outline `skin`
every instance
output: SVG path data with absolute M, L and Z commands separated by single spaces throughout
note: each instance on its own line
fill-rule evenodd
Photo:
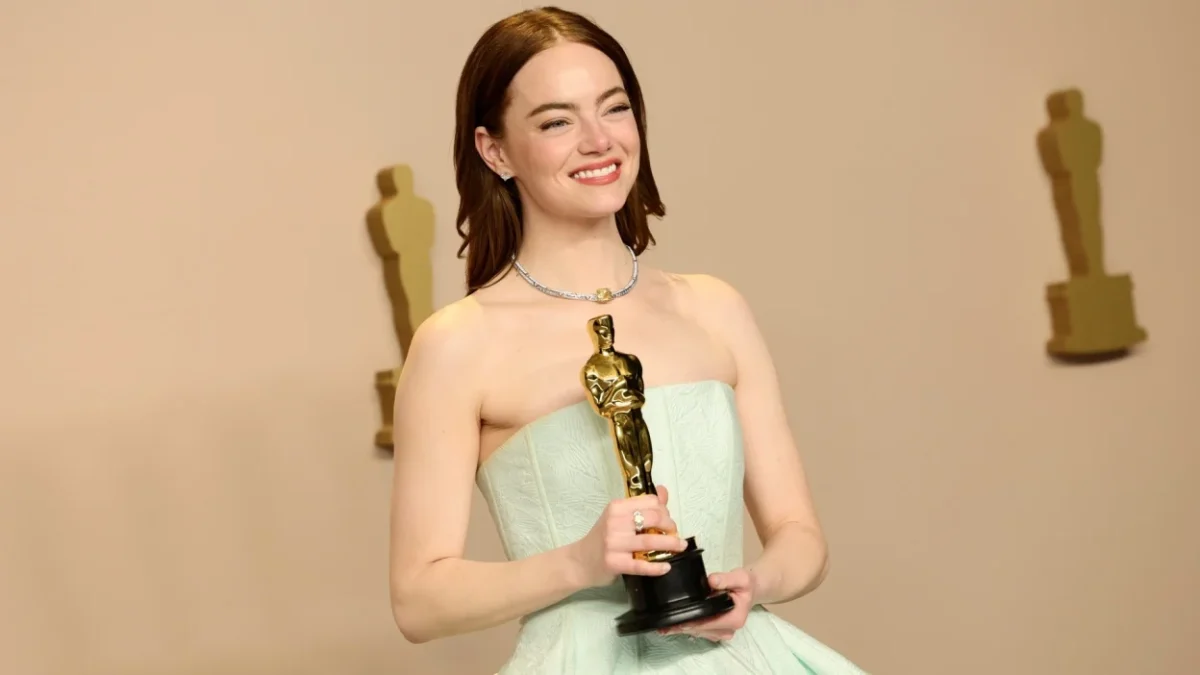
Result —
M 584 400 L 579 381 L 580 355 L 591 349 L 583 328 L 599 306 L 545 296 L 511 273 L 493 285 L 438 311 L 418 328 L 397 387 L 394 428 L 395 454 L 391 528 L 391 580 L 393 616 L 408 641 L 420 642 L 492 627 L 541 609 L 583 589 L 610 584 L 621 574 L 662 574 L 666 566 L 633 558 L 633 551 L 684 549 L 677 536 L 634 533 L 632 511 L 641 509 L 648 528 L 676 532 L 669 514 L 669 486 L 659 485 L 659 495 L 613 500 L 584 539 L 516 562 L 477 562 L 463 557 L 476 469 L 518 428 L 554 410 Z M 827 571 L 827 547 L 811 501 L 804 469 L 787 421 L 773 362 L 746 301 L 733 287 L 713 276 L 671 274 L 642 265 L 635 291 L 602 307 L 620 328 L 621 349 L 652 365 L 645 386 L 718 379 L 734 387 L 745 447 L 745 500 L 764 550 L 750 566 L 711 574 L 712 586 L 730 591 L 737 606 L 726 615 L 672 629 L 712 640 L 730 639 L 744 624 L 751 606 L 789 601 L 816 589 Z M 502 136 L 477 129 L 477 151 L 495 172 L 513 174 L 525 211 L 525 237 L 519 257 L 531 274 L 552 288 L 588 292 L 600 287 L 621 288 L 631 276 L 631 263 L 616 230 L 614 217 L 634 184 L 639 158 L 639 137 L 617 69 L 601 52 L 579 44 L 560 44 L 534 57 L 514 78 Z M 620 161 L 621 178 L 606 186 L 582 185 L 570 176 L 578 166 L 611 159 Z M 529 115 L 551 101 L 565 105 Z

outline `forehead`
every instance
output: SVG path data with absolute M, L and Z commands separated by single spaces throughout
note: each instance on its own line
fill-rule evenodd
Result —
M 582 105 L 594 104 L 595 96 L 612 88 L 623 84 L 620 74 L 615 65 L 604 53 L 592 47 L 576 43 L 562 43 L 539 53 L 529 60 L 515 76 L 511 84 L 512 107 L 517 111 L 528 110 L 548 102 L 576 103 Z

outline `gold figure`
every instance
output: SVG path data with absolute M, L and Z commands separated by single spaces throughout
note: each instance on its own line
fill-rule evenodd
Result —
M 627 498 L 648 494 L 658 495 L 652 479 L 653 452 L 650 434 L 642 414 L 645 398 L 642 365 L 636 356 L 618 351 L 614 348 L 615 333 L 611 315 L 602 315 L 589 320 L 590 333 L 595 351 L 580 372 L 581 382 L 588 392 L 593 409 L 608 420 L 615 449 L 624 480 L 624 488 Z M 639 558 L 656 561 L 673 557 L 673 552 L 651 551 L 638 554 Z M 646 533 L 662 534 L 660 530 L 648 527 Z
M 381 169 L 375 177 L 381 196 L 380 201 L 368 211 L 366 220 L 374 249 L 382 261 L 385 285 L 391 302 L 394 327 L 402 355 L 406 358 L 416 327 L 433 312 L 431 250 L 434 237 L 434 212 L 431 202 L 414 195 L 412 169 L 404 164 Z M 385 450 L 392 450 L 393 401 L 400 367 L 376 372 L 375 385 L 378 393 L 383 424 L 374 437 L 376 446 Z
M 1102 131 L 1098 124 L 1084 116 L 1082 95 L 1077 89 L 1052 94 L 1046 102 L 1051 121 L 1038 135 L 1039 149 L 1044 168 L 1051 178 L 1053 198 L 1060 223 L 1060 232 L 1071 276 L 1075 277 L 1104 275 L 1105 271 L 1101 222 L 1099 171 L 1102 160 Z
M 1053 335 L 1046 345 L 1049 353 L 1063 357 L 1095 357 L 1121 354 L 1147 337 L 1146 331 L 1136 322 L 1130 275 L 1109 275 L 1105 267 L 1099 176 L 1103 153 L 1103 134 L 1099 125 L 1084 115 L 1083 95 L 1077 88 L 1051 93 L 1046 102 L 1050 122 L 1037 136 L 1038 150 L 1045 170 L 1051 179 L 1054 201 L 1071 279 L 1047 286 L 1046 296 L 1051 312 Z

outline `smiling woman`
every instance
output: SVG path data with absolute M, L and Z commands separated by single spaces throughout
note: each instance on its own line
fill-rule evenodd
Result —
M 457 224 L 467 258 L 467 295 L 421 323 L 408 352 L 395 397 L 391 564 L 392 605 L 397 624 L 409 641 L 422 642 L 521 619 L 516 650 L 500 671 L 502 675 L 681 674 L 856 674 L 862 671 L 836 652 L 765 610 L 764 605 L 792 600 L 817 588 L 826 573 L 826 545 L 782 404 L 773 363 L 746 302 L 731 286 L 710 276 L 677 274 L 639 267 L 638 256 L 654 241 L 646 221 L 665 212 L 650 170 L 642 90 L 623 50 L 611 36 L 579 14 L 547 7 L 507 17 L 486 31 L 467 60 L 459 86 L 454 148 L 460 203 Z M 656 493 L 625 497 L 610 431 L 586 404 L 579 371 L 593 353 L 586 327 L 599 314 L 612 323 L 646 383 L 640 408 L 652 439 Z M 721 615 L 620 637 L 614 620 L 630 608 L 620 578 L 663 576 L 671 564 L 644 552 L 683 552 L 682 530 L 703 543 L 709 586 L 729 595 Z M 480 487 L 499 530 L 509 561 L 484 564 L 463 557 L 474 481 Z M 749 566 L 742 561 L 743 509 L 748 509 L 764 549 Z
M 521 13 L 498 22 L 483 35 L 465 65 L 459 85 L 454 153 L 460 202 L 456 223 L 463 240 L 459 253 L 467 252 L 467 292 L 474 292 L 505 271 L 522 244 L 522 220 L 553 218 L 568 214 L 589 217 L 610 217 L 615 213 L 618 233 L 640 255 L 653 241 L 646 217 L 666 215 L 653 178 L 645 137 L 645 108 L 638 79 L 622 47 L 609 35 L 580 17 L 550 8 Z M 603 190 L 569 190 L 581 186 L 608 188 Z

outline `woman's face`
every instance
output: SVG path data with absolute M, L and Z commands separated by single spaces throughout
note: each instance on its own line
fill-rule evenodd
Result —
M 608 217 L 622 208 L 637 178 L 640 144 L 635 118 L 618 70 L 609 58 L 595 48 L 575 43 L 564 43 L 537 54 L 517 74 L 510 86 L 510 104 L 505 114 L 503 139 L 498 142 L 477 131 L 479 151 L 494 169 L 515 176 L 525 210 L 535 209 L 553 217 L 572 219 L 594 219 Z

